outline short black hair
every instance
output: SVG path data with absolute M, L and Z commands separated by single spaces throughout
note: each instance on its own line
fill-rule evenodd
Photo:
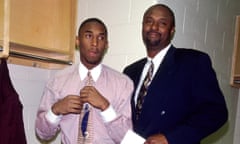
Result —
M 164 4 L 158 4 L 160 3 L 153 5 L 146 10 L 143 17 L 144 18 L 149 11 L 153 8 L 158 7 L 162 7 L 167 9 L 169 13 L 172 18 L 172 23 L 175 28 L 175 17 L 174 13 L 171 8 Z
M 107 37 L 108 33 L 107 28 L 104 22 L 101 20 L 97 18 L 89 18 L 85 20 L 81 23 L 81 24 L 78 31 L 78 36 L 80 34 L 80 30 L 81 30 L 83 26 L 90 22 L 96 22 L 100 24 L 104 27 L 106 35 Z

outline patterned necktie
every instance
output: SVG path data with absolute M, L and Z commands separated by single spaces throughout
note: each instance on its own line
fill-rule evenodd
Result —
M 78 140 L 78 144 L 92 144 L 93 137 L 93 133 L 92 118 L 91 106 L 87 103 L 85 103 L 83 107 L 83 109 L 80 115 L 79 122 L 79 129 Z M 87 75 L 86 86 L 92 86 L 93 84 L 93 80 L 90 72 L 89 71 Z
M 152 78 L 154 66 L 152 60 L 146 76 L 144 79 L 144 80 L 138 95 L 136 107 L 136 119 L 138 120 L 141 113 L 142 105 L 144 101 L 144 97 L 145 97 L 147 93 L 148 87 L 150 85 Z

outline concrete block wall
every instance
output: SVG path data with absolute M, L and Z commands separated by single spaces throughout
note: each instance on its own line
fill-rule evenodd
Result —
M 11 79 L 14 86 L 14 87 L 19 95 L 21 102 L 23 105 L 23 116 L 24 122 L 25 132 L 27 139 L 27 143 L 30 144 L 37 144 L 39 143 L 35 136 L 35 132 L 34 129 L 36 114 L 43 90 L 44 87 L 50 75 L 50 71 L 48 70 L 30 67 L 20 66 L 18 65 L 8 64 L 8 67 L 10 74 Z
M 211 56 L 213 65 L 215 69 L 229 109 L 229 121 L 225 126 L 215 133 L 203 140 L 202 144 L 240 144 L 239 134 L 240 132 L 234 127 L 240 127 L 240 110 L 239 89 L 233 88 L 229 85 L 231 63 L 231 59 L 233 48 L 233 42 L 235 18 L 236 14 L 240 15 L 240 0 L 152 0 L 123 0 L 119 1 L 113 0 L 78 0 L 78 5 L 77 28 L 84 18 L 93 17 L 102 18 L 108 27 L 109 35 L 109 49 L 107 54 L 104 59 L 104 63 L 122 72 L 123 67 L 144 56 L 145 56 L 145 50 L 141 36 L 141 26 L 142 16 L 146 8 L 157 2 L 163 3 L 169 5 L 175 13 L 176 19 L 176 32 L 173 44 L 178 47 L 192 48 L 207 52 Z M 29 144 L 40 144 L 40 142 L 36 139 L 34 131 L 34 125 L 37 107 L 41 98 L 43 88 L 47 80 L 54 72 L 49 70 L 20 66 L 9 64 L 9 68 L 12 80 L 16 89 L 21 97 L 22 102 L 24 105 L 24 120 L 27 137 Z M 60 144 L 59 136 L 56 141 L 52 142 L 51 144 Z M 79 59 L 78 55 L 76 59 Z

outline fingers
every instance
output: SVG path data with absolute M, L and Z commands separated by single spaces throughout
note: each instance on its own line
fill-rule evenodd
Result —
M 69 95 L 55 103 L 52 107 L 53 114 L 54 112 L 57 115 L 61 115 L 59 114 L 63 115 L 71 113 L 79 114 L 81 112 L 83 104 L 81 101 L 79 96 L 73 95 Z
M 80 92 L 80 97 L 82 102 L 84 103 L 88 103 L 92 105 L 94 107 L 101 110 L 102 111 L 106 109 L 109 105 L 109 103 L 107 99 L 99 93 L 95 87 L 91 86 L 85 86 Z
M 103 111 L 108 108 L 110 103 L 109 102 L 106 98 L 99 93 L 95 87 L 91 86 L 85 86 L 80 92 L 80 96 L 76 95 L 69 95 L 55 103 L 52 107 L 52 112 L 57 115 L 62 115 L 71 114 L 69 113 L 77 114 L 81 113 L 82 108 L 84 103 L 88 103 L 94 107 Z
M 66 106 L 66 110 L 68 113 L 72 113 L 79 114 L 81 111 L 83 106 L 83 102 L 81 101 L 79 96 L 71 95 L 69 96 L 67 96 L 66 100 L 65 98 L 66 102 L 66 103 L 63 104 Z
M 166 138 L 163 134 L 157 134 L 152 136 L 151 136 L 147 138 L 146 142 L 143 144 L 168 144 L 168 142 Z
M 95 88 L 91 86 L 85 86 L 80 92 L 80 98 L 83 103 L 91 103 L 91 99 L 93 99 L 99 96 L 98 95 L 98 94 Z

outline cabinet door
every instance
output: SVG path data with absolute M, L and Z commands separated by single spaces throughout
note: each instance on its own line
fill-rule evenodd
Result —
M 76 0 L 11 0 L 10 10 L 10 62 L 15 63 L 22 61 L 20 64 L 28 63 L 29 61 L 31 64 L 31 60 L 26 61 L 26 59 L 31 59 L 32 55 L 34 59 L 33 65 L 41 67 L 45 67 L 42 62 L 45 60 L 47 65 L 57 63 L 65 62 L 70 64 L 74 59 L 75 41 L 75 26 L 76 4 Z M 25 55 L 31 58 L 21 58 Z M 42 57 L 42 60 L 38 61 L 38 57 Z M 20 53 L 20 60 L 18 56 L 15 55 Z M 12 57 L 16 59 L 11 58 Z M 38 64 L 35 63 L 38 62 Z
M 3 24 L 4 20 L 3 22 L 4 16 L 4 0 L 0 0 L 0 48 L 2 52 L 3 48 L 3 33 L 4 27 L 3 29 Z
M 240 88 L 240 15 L 236 17 L 235 32 L 234 43 L 234 47 L 232 61 L 231 79 L 230 83 L 232 86 Z
M 9 48 L 9 28 L 8 30 L 9 24 L 9 1 L 7 0 L 0 0 L 0 58 L 5 57 L 7 57 L 9 53 L 8 54 Z

